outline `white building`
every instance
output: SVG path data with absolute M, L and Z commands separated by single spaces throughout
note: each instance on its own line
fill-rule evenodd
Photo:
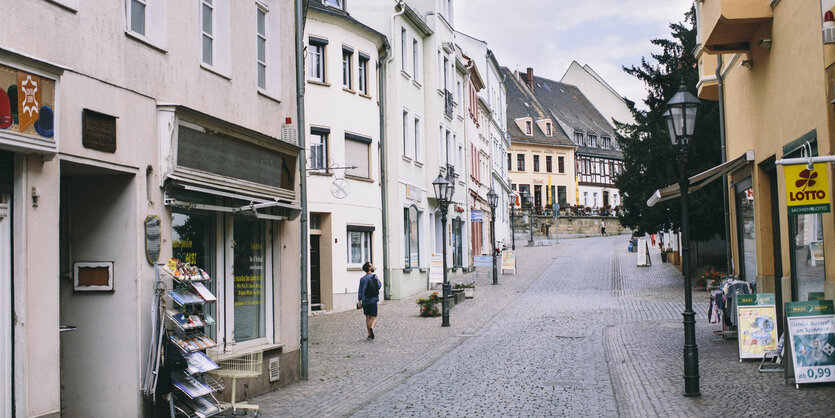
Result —
M 385 289 L 387 297 L 402 298 L 431 287 L 430 267 L 433 254 L 442 254 L 441 218 L 432 186 L 439 173 L 446 176 L 452 166 L 455 172 L 456 192 L 448 213 L 448 266 L 461 269 L 469 266 L 468 255 L 466 190 L 464 112 L 463 92 L 466 81 L 466 69 L 454 45 L 451 1 L 407 1 L 351 0 L 351 16 L 385 35 L 391 42 L 391 52 L 382 62 L 381 73 L 384 80 L 382 101 L 385 112 L 382 145 L 382 178 L 384 193 L 384 228 Z
M 488 191 L 491 187 L 499 197 L 499 203 L 496 209 L 496 242 L 510 246 L 510 232 L 509 195 L 511 188 L 505 157 L 510 146 L 510 140 L 507 134 L 506 117 L 506 106 L 507 95 L 504 74 L 495 56 L 485 42 L 463 33 L 456 31 L 456 41 L 461 47 L 465 55 L 471 58 L 481 77 L 484 88 L 476 92 L 476 97 L 483 107 L 484 111 L 480 115 L 484 120 L 478 127 L 485 130 L 482 134 L 487 141 L 486 148 L 479 151 L 486 153 L 488 166 L 483 172 L 488 174 L 490 178 L 480 180 L 486 185 Z
M 263 352 L 265 363 L 280 356 L 279 381 L 271 383 L 267 374 L 247 381 L 249 397 L 299 378 L 299 246 L 297 144 L 280 140 L 285 118 L 296 116 L 292 2 L 272 0 L 239 3 L 224 0 L 185 2 L 123 0 L 107 2 L 54 0 L 2 2 L 0 9 L 12 17 L 0 27 L 0 279 L 0 416 L 149 416 L 155 413 L 141 391 L 149 352 L 155 277 L 153 262 L 176 256 L 204 268 L 212 277 L 209 286 L 218 299 L 211 313 L 217 324 L 204 330 L 219 345 L 210 352 L 214 356 Z
M 626 103 L 626 99 L 621 95 L 588 65 L 582 65 L 573 60 L 560 81 L 563 83 L 576 86 L 594 106 L 610 123 L 614 127 L 616 122 L 633 124 L 634 120 L 633 116 Z
M 381 134 L 378 67 L 381 53 L 385 55 L 388 44 L 385 36 L 352 18 L 342 1 L 310 1 L 305 28 L 305 43 L 307 48 L 305 104 L 308 144 L 308 200 L 310 215 L 310 288 L 311 310 L 342 310 L 354 309 L 359 278 L 363 275 L 361 267 L 367 260 L 382 267 L 383 240 L 379 140 Z M 348 2 L 347 7 L 354 7 L 354 2 Z

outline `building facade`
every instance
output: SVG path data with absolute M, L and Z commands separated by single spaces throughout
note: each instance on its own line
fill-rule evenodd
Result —
M 614 186 L 614 179 L 622 170 L 623 158 L 612 123 L 589 101 L 578 87 L 533 75 L 533 70 L 529 68 L 527 72 L 520 76 L 542 105 L 572 140 L 576 147 L 575 155 L 576 185 L 575 201 L 570 202 L 584 210 L 602 213 L 611 213 L 621 202 L 619 190 Z
M 698 46 L 695 52 L 699 65 L 698 97 L 705 100 L 723 99 L 726 146 L 724 158 L 733 169 L 726 169 L 730 213 L 730 240 L 733 272 L 745 280 L 757 284 L 757 292 L 775 292 L 779 315 L 784 302 L 809 300 L 822 296 L 829 300 L 835 296 L 835 266 L 823 262 L 835 256 L 835 231 L 832 212 L 792 213 L 789 201 L 790 188 L 798 179 L 797 174 L 808 162 L 799 166 L 782 164 L 781 160 L 796 157 L 825 157 L 832 154 L 834 113 L 832 105 L 835 76 L 835 40 L 831 32 L 835 23 L 825 23 L 825 16 L 835 5 L 832 0 L 792 2 L 766 1 L 729 1 L 707 0 L 695 3 L 697 15 Z M 830 164 L 818 163 L 811 170 L 831 174 L 824 190 L 831 194 L 832 182 Z
M 609 122 L 614 127 L 616 122 L 634 124 L 634 118 L 629 108 L 626 103 L 626 99 L 622 96 L 598 74 L 588 65 L 582 65 L 573 60 L 560 81 L 563 83 L 576 86 L 592 104 Z
M 229 1 L 200 2 L 122 1 L 95 4 L 76 0 L 57 0 L 49 2 L 4 2 L 0 9 L 14 18 L 0 28 L 0 251 L 0 416 L 133 416 L 153 413 L 142 392 L 152 332 L 151 307 L 155 294 L 155 264 L 174 256 L 203 268 L 212 278 L 208 286 L 216 296 L 215 323 L 205 332 L 217 345 L 210 353 L 216 357 L 262 352 L 266 361 L 280 356 L 279 381 L 271 382 L 268 375 L 248 381 L 250 396 L 299 378 L 299 209 L 297 167 L 298 145 L 282 132 L 286 119 L 296 116 L 293 59 L 293 3 L 265 0 L 232 5 Z M 169 291 L 173 284 L 168 280 L 161 283 Z
M 512 185 L 512 189 L 521 193 L 531 193 L 534 210 L 540 213 L 553 210 L 555 203 L 559 203 L 562 208 L 576 199 L 574 152 L 577 148 L 552 114 L 540 101 L 534 90 L 517 74 L 503 67 L 506 76 L 507 96 L 507 123 L 511 144 L 506 157 L 508 172 Z
M 379 149 L 381 132 L 378 69 L 381 54 L 389 47 L 385 36 L 354 19 L 345 8 L 345 2 L 313 2 L 309 3 L 305 31 L 307 49 L 305 105 L 306 109 L 307 139 L 308 206 L 310 213 L 310 305 L 312 310 L 348 310 L 355 308 L 358 279 L 364 274 L 360 268 L 367 261 L 382 265 L 383 232 Z

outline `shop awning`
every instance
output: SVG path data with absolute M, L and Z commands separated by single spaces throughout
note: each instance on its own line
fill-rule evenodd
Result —
M 754 154 L 753 150 L 749 150 L 740 156 L 734 159 L 721 164 L 703 172 L 690 177 L 690 185 L 688 189 L 689 192 L 695 191 L 703 187 L 726 174 L 736 170 L 754 161 Z M 657 190 L 647 201 L 647 206 L 651 207 L 660 202 L 676 198 L 681 195 L 679 185 L 676 183 Z
M 170 182 L 173 190 L 179 189 L 208 195 L 228 198 L 249 203 L 240 205 L 227 206 L 197 202 L 166 193 L 165 200 L 165 205 L 169 206 L 218 212 L 237 213 L 250 213 L 259 219 L 282 220 L 295 220 L 300 215 L 302 208 L 293 202 L 289 202 L 277 197 L 271 196 L 234 193 L 213 188 L 175 182 Z M 265 209 L 269 211 L 274 208 L 278 210 L 281 214 L 267 213 L 259 210 Z

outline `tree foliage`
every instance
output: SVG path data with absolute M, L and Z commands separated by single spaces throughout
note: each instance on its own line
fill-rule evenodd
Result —
M 616 180 L 616 185 L 623 195 L 620 223 L 642 234 L 669 229 L 680 230 L 680 199 L 674 199 L 648 207 L 646 202 L 656 190 L 677 182 L 680 176 L 677 153 L 671 146 L 663 114 L 666 110 L 666 103 L 675 93 L 683 81 L 693 95 L 699 78 L 697 61 L 693 54 L 696 44 L 695 13 L 693 8 L 685 14 L 685 22 L 670 24 L 672 39 L 655 39 L 650 42 L 661 48 L 661 53 L 651 54 L 652 62 L 643 57 L 640 66 L 623 67 L 624 71 L 645 83 L 649 95 L 643 100 L 649 110 L 639 110 L 633 102 L 627 102 L 635 120 L 634 124 L 618 124 L 618 138 L 622 146 L 624 158 L 624 171 Z M 720 148 L 718 103 L 702 100 L 699 109 L 694 134 L 689 147 L 686 169 L 688 177 L 721 163 Z M 709 186 L 689 194 L 690 240 L 705 240 L 724 235 L 722 192 L 721 181 L 716 181 Z

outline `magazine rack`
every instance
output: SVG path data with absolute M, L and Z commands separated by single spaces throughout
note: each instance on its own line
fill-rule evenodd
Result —
M 205 284 L 212 279 L 205 271 L 174 259 L 159 269 L 172 279 L 172 289 L 165 293 L 174 309 L 167 309 L 165 314 L 167 323 L 165 359 L 166 368 L 170 371 L 171 391 L 169 398 L 169 406 L 171 417 L 180 416 L 205 418 L 218 414 L 224 410 L 213 393 L 224 389 L 222 385 L 208 374 L 220 367 L 204 352 L 210 348 L 216 347 L 216 343 L 204 332 L 206 327 L 216 324 L 215 320 L 203 309 L 205 304 L 215 302 L 216 298 Z
M 232 378 L 232 382 L 231 403 L 221 403 L 224 408 L 232 408 L 233 413 L 240 409 L 255 410 L 254 416 L 258 415 L 259 406 L 249 404 L 245 401 L 241 402 L 236 402 L 236 380 L 240 377 L 246 378 L 259 376 L 262 372 L 263 352 L 257 352 L 218 361 L 219 368 L 211 373 L 226 378 Z

